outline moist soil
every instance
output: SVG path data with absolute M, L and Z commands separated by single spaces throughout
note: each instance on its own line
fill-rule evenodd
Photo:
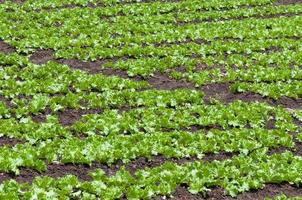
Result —
M 12 53 L 16 50 L 15 49 L 11 47 L 6 43 L 0 39 L 0 52 L 5 53 Z
M 69 126 L 71 125 L 80 119 L 83 115 L 92 114 L 99 114 L 103 112 L 101 109 L 70 109 L 70 108 L 53 113 L 50 108 L 46 108 L 43 113 L 42 113 L 35 115 L 31 114 L 33 115 L 31 117 L 33 121 L 38 123 L 42 123 L 46 121 L 47 115 L 57 115 L 59 119 L 60 124 L 63 126 Z
M 150 76 L 147 80 L 152 87 L 157 89 L 164 90 L 173 90 L 181 88 L 194 89 L 195 89 L 194 85 L 191 83 L 184 80 L 176 80 L 171 78 L 167 75 L 166 74 L 157 72 L 152 76 Z
M 292 4 L 302 3 L 302 0 L 280 0 L 275 3 L 277 4 L 281 4 L 285 5 Z
M 149 160 L 146 158 L 140 157 L 134 160 L 127 164 L 125 164 L 121 161 L 118 161 L 109 166 L 109 165 L 93 162 L 91 166 L 84 164 L 73 164 L 69 163 L 65 164 L 48 164 L 46 172 L 39 172 L 35 170 L 27 168 L 20 168 L 20 175 L 15 175 L 11 173 L 0 173 L 0 183 L 6 180 L 13 179 L 19 182 L 26 182 L 31 183 L 35 177 L 40 176 L 47 176 L 57 178 L 70 174 L 77 176 L 79 180 L 86 181 L 92 180 L 88 173 L 97 169 L 103 169 L 107 176 L 113 176 L 123 166 L 134 176 L 136 171 L 148 168 L 158 167 L 167 162 L 171 162 L 179 164 L 183 164 L 200 160 L 196 157 L 184 158 L 166 158 L 163 156 L 157 155 L 159 156 L 154 156 Z M 212 153 L 210 154 L 206 154 L 202 160 L 206 162 L 210 162 L 214 160 L 222 160 L 231 158 L 234 154 L 222 152 L 217 154 Z
M 80 119 L 83 115 L 92 114 L 98 114 L 102 113 L 102 110 L 100 109 L 91 109 L 83 110 L 65 109 L 67 110 L 60 111 L 58 112 L 59 120 L 60 124 L 64 126 L 69 126 L 71 125 Z
M 29 57 L 30 61 L 36 64 L 44 64 L 48 62 L 49 61 L 50 61 L 54 60 L 53 53 L 54 55 L 54 51 L 52 50 L 38 50 Z
M 244 193 L 239 194 L 236 198 L 232 198 L 231 196 L 226 195 L 224 189 L 223 189 L 219 187 L 214 187 L 210 188 L 210 191 L 208 191 L 203 194 L 200 193 L 195 195 L 191 194 L 188 190 L 188 187 L 185 185 L 178 186 L 175 191 L 171 196 L 167 198 L 161 197 L 156 197 L 152 199 L 157 200 L 171 199 L 180 200 L 236 200 L 234 199 L 241 200 L 262 200 L 266 198 L 267 197 L 273 198 L 279 195 L 284 194 L 288 196 L 289 197 L 302 196 L 302 187 L 291 185 L 287 183 L 275 184 L 271 184 L 269 183 L 265 185 L 263 189 L 256 190 L 252 190 Z
M 2 102 L 9 108 L 13 107 L 10 101 L 5 97 L 1 95 L 0 96 L 0 102 Z
M 119 69 L 107 68 L 103 68 L 102 65 L 103 65 L 105 61 L 100 60 L 94 61 L 82 61 L 74 59 L 54 59 L 54 61 L 59 63 L 62 64 L 68 65 L 70 67 L 74 69 L 77 69 L 85 71 L 91 74 L 102 74 L 108 76 L 115 76 L 126 79 L 131 79 L 136 81 L 140 81 L 143 79 L 139 76 L 129 77 L 127 71 Z
M 25 2 L 25 0 L 11 0 L 11 2 L 15 3 L 19 3 L 17 4 Z M 0 3 L 6 1 L 4 0 L 0 0 Z
M 19 144 L 23 143 L 22 141 L 14 138 L 10 138 L 5 136 L 1 137 L 0 138 L 0 147 L 7 146 L 11 147 L 17 145 L 15 144 Z
M 264 102 L 269 104 L 273 106 L 282 106 L 286 108 L 295 109 L 301 109 L 302 107 L 302 98 L 293 99 L 288 97 L 281 97 L 277 100 L 266 97 L 261 96 L 261 95 L 250 92 L 236 93 L 231 92 L 230 89 L 230 83 L 215 83 L 211 84 L 208 84 L 204 86 L 201 87 L 201 90 L 205 93 L 205 97 L 204 99 L 206 103 L 210 103 L 211 99 L 217 99 L 227 104 L 232 102 L 236 100 L 239 100 L 247 102 Z

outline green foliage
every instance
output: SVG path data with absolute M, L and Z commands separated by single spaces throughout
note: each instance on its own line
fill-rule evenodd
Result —
M 0 183 L 0 199 L 149 199 L 159 196 L 170 197 L 179 185 L 185 185 L 190 193 L 203 195 L 214 187 L 222 187 L 226 194 L 235 197 L 240 193 L 262 188 L 268 183 L 301 185 L 302 157 L 288 151 L 297 149 L 297 144 L 302 141 L 302 112 L 299 107 L 302 95 L 302 16 L 302 4 L 279 5 L 272 0 L 184 0 L 180 1 L 94 0 L 29 0 L 19 3 L 8 1 L 0 3 L 0 52 L 10 46 L 14 53 L 0 53 L 0 141 L 0 173 L 10 173 L 19 176 L 24 169 L 46 172 L 48 164 L 100 165 L 113 166 L 120 162 L 122 166 L 113 174 L 108 174 L 101 167 L 88 172 L 92 179 L 84 181 L 73 175 L 67 174 L 61 177 L 36 176 L 31 183 L 16 182 L 13 178 Z M 269 105 L 265 103 L 232 100 L 231 93 L 258 94 L 271 103 L 277 103 L 287 99 L 297 105 L 295 109 Z M 139 158 L 149 161 L 158 156 L 165 161 L 155 167 L 139 169 L 133 173 L 125 166 Z M 30 61 L 33 53 L 42 50 L 51 50 L 53 57 L 43 64 L 35 64 Z M 223 160 L 203 161 L 204 156 L 218 154 L 224 152 L 233 155 Z M 157 75 L 163 73 L 162 88 L 175 84 L 176 90 L 155 89 L 153 81 L 162 78 Z M 86 68 L 90 63 L 76 62 L 72 59 L 101 63 L 92 70 Z M 227 103 L 210 98 L 217 92 Z M 281 195 L 275 199 L 300 199 L 300 197 L 289 197 Z M 194 89 L 183 87 L 181 83 L 195 85 Z M 270 153 L 280 147 L 285 150 L 281 153 Z M 215 86 L 225 85 L 224 91 L 216 90 Z M 15 139 L 17 144 L 4 143 Z M 212 83 L 213 91 L 206 88 Z M 70 123 L 64 124 L 65 116 Z M 74 63 L 69 66 L 59 63 L 69 63 Z M 185 159 L 193 161 L 181 163 Z M 123 78 L 126 73 L 129 77 Z

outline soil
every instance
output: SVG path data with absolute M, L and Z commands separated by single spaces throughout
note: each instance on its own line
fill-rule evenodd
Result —
M 286 5 L 291 4 L 302 3 L 302 0 L 280 0 L 275 3 L 277 4 L 281 4 Z
M 16 3 L 22 3 L 26 0 L 11 0 L 11 2 Z M 0 3 L 4 3 L 6 1 L 4 0 L 0 0 Z
M 46 108 L 43 113 L 37 115 L 33 115 L 32 113 L 31 117 L 34 122 L 41 123 L 46 121 L 46 118 L 48 114 L 49 116 L 52 112 L 50 108 Z
M 1 95 L 0 96 L 0 101 L 2 102 L 9 108 L 13 107 L 10 101 L 5 97 Z
M 87 62 L 74 59 L 58 59 L 57 61 L 58 63 L 67 65 L 71 67 L 71 68 L 83 70 L 93 74 L 99 73 L 101 70 L 101 65 L 104 64 L 100 61 Z
M 38 50 L 29 57 L 31 61 L 32 62 L 36 64 L 44 64 L 48 62 L 49 61 L 53 61 L 58 63 L 67 65 L 73 69 L 77 69 L 85 71 L 91 74 L 103 74 L 109 76 L 117 76 L 123 78 L 138 80 L 142 80 L 142 78 L 138 77 L 129 77 L 126 71 L 118 69 L 106 68 L 102 68 L 102 64 L 106 61 L 105 60 L 87 61 L 82 61 L 75 59 L 56 59 L 54 56 L 54 51 L 50 49 L 44 49 L 42 50 Z
M 165 158 L 164 156 L 160 156 L 153 156 L 151 160 L 149 160 L 146 158 L 142 157 L 138 158 L 135 160 L 126 165 L 126 168 L 133 176 L 137 170 L 142 170 L 142 169 L 158 167 L 167 162 L 171 162 L 179 164 L 185 164 L 183 163 L 193 162 L 199 159 L 197 157 L 183 158 Z
M 167 162 L 173 162 L 179 164 L 184 164 L 189 162 L 193 162 L 200 159 L 196 157 L 184 158 L 167 158 L 160 156 L 154 156 L 149 160 L 146 158 L 141 157 L 134 160 L 127 164 L 125 164 L 121 161 L 118 161 L 111 165 L 101 164 L 102 163 L 93 162 L 91 166 L 84 164 L 73 164 L 69 163 L 65 164 L 47 164 L 47 171 L 43 172 L 39 172 L 35 170 L 27 168 L 20 168 L 20 175 L 15 175 L 11 173 L 0 173 L 0 183 L 6 180 L 10 179 L 14 179 L 19 182 L 26 182 L 31 183 L 35 177 L 40 176 L 47 176 L 55 178 L 62 177 L 66 175 L 71 174 L 77 176 L 80 180 L 85 181 L 92 180 L 88 173 L 97 169 L 103 169 L 107 176 L 113 176 L 123 165 L 133 176 L 137 170 L 156 167 L 161 165 Z M 206 163 L 214 160 L 221 160 L 230 158 L 236 154 L 226 153 L 221 153 L 215 154 L 206 154 L 203 159 Z
M 127 79 L 131 79 L 135 81 L 141 81 L 145 80 L 143 78 L 139 76 L 129 77 L 127 71 L 119 69 L 106 68 L 102 68 L 102 63 L 103 65 L 104 61 L 96 60 L 98 61 L 87 61 L 87 62 L 74 59 L 57 59 L 56 62 L 70 66 L 71 68 L 78 69 L 85 71 L 86 71 L 91 74 L 96 74 L 100 73 L 109 76 L 116 76 Z M 163 73 L 156 72 L 153 76 L 148 77 L 146 80 L 153 88 L 165 90 L 171 90 L 181 88 L 189 88 L 193 89 L 195 88 L 193 84 L 188 82 L 184 80 L 176 80 L 171 78 L 167 75 Z
M 6 43 L 0 39 L 0 52 L 5 53 L 12 53 L 16 50 L 15 49 L 11 47 Z
M 242 200 L 262 200 L 266 197 L 268 197 L 272 198 L 282 194 L 283 193 L 287 195 L 289 197 L 302 196 L 302 188 L 291 185 L 287 183 L 283 183 L 279 184 L 266 184 L 264 188 L 262 189 L 249 191 L 238 195 L 237 198 L 233 198 L 224 194 L 225 191 L 221 188 L 220 187 L 216 187 L 210 188 L 212 190 L 204 194 L 200 194 L 194 195 L 188 192 L 187 187 L 185 186 L 179 186 L 173 194 L 172 197 L 171 197 L 167 199 L 184 200 L 235 200 L 233 199 Z M 162 197 L 157 197 L 156 200 L 163 199 L 165 199 Z
M 71 125 L 80 119 L 83 115 L 92 114 L 99 114 L 103 112 L 101 109 L 93 109 L 81 110 L 69 109 L 65 109 L 67 110 L 60 111 L 57 113 L 59 117 L 59 122 L 64 126 L 69 126 Z
M 268 120 L 266 123 L 266 129 L 275 129 L 276 128 L 275 123 L 276 125 L 276 119 L 273 118 L 273 119 Z
M 279 14 L 274 14 L 264 15 L 266 16 L 255 14 L 257 15 L 248 16 L 232 17 L 225 19 L 226 18 L 214 19 L 204 19 L 202 20 L 198 19 L 190 21 L 180 21 L 176 22 L 176 25 L 183 26 L 190 24 L 199 24 L 205 22 L 220 22 L 238 20 L 251 19 L 249 18 L 258 19 L 268 19 L 275 18 L 288 17 L 297 16 L 301 16 L 301 14 L 291 13 L 277 13 Z M 280 3 L 283 4 L 285 3 Z M 291 3 L 286 3 L 289 4 Z
M 266 97 L 261 96 L 261 95 L 250 92 L 238 93 L 232 93 L 229 88 L 231 84 L 229 83 L 215 83 L 213 84 L 209 84 L 201 87 L 201 89 L 205 94 L 205 95 L 204 99 L 206 103 L 209 103 L 211 99 L 212 98 L 220 100 L 225 103 L 230 103 L 236 100 L 241 100 L 247 102 L 264 102 L 269 104 L 273 106 L 282 106 L 286 108 L 295 109 L 301 109 L 302 107 L 302 97 L 298 98 L 299 99 L 294 99 L 287 97 L 282 97 L 276 100 Z
M 87 181 L 91 180 L 91 178 L 88 173 L 97 169 L 103 169 L 107 174 L 108 175 L 113 175 L 119 169 L 116 169 L 112 167 L 111 168 L 105 165 L 97 163 L 93 163 L 91 166 L 83 164 L 73 164 L 67 163 L 69 164 L 51 164 L 47 165 L 47 171 L 43 172 L 39 172 L 35 170 L 27 168 L 22 168 L 20 169 L 20 173 L 19 175 L 15 175 L 11 173 L 0 173 L 0 183 L 6 180 L 13 179 L 15 179 L 17 182 L 24 183 L 26 182 L 31 184 L 35 177 L 40 176 L 48 176 L 53 178 L 57 178 L 62 177 L 69 174 L 77 176 L 79 180 L 83 181 Z
M 185 127 L 186 128 L 181 128 L 181 130 L 186 131 L 188 131 L 194 133 L 200 130 L 204 130 L 206 132 L 212 129 L 224 130 L 223 129 L 223 127 L 219 125 L 214 124 L 212 125 L 205 126 L 197 125 L 193 125 L 187 128 Z
M 298 120 L 299 119 L 294 118 L 293 123 L 299 127 L 301 127 L 302 129 L 302 121 Z
M 159 197 L 154 198 L 154 200 L 172 199 L 179 200 L 236 200 L 234 199 L 241 200 L 262 200 L 267 197 L 273 198 L 283 193 L 289 197 L 302 196 L 302 187 L 291 185 L 287 183 L 275 184 L 269 183 L 265 185 L 263 189 L 253 190 L 240 194 L 235 198 L 230 197 L 232 196 L 225 195 L 225 190 L 220 187 L 216 187 L 208 188 L 211 190 L 203 194 L 201 193 L 194 195 L 189 192 L 186 185 L 184 185 L 178 186 L 172 196 L 167 198 Z
M 42 49 L 44 50 L 39 50 L 34 53 L 29 57 L 30 61 L 36 64 L 44 64 L 54 59 L 53 55 L 54 51 L 52 50 L 46 50 Z
M 42 123 L 46 121 L 47 114 L 48 115 L 57 115 L 59 119 L 60 124 L 63 126 L 69 126 L 71 125 L 80 119 L 83 115 L 92 114 L 99 114 L 103 112 L 102 109 L 70 109 L 70 108 L 54 113 L 48 108 L 46 108 L 44 112 L 37 115 L 33 115 L 31 116 L 33 121 L 38 123 Z
M 289 197 L 302 196 L 302 188 L 293 186 L 287 183 L 284 183 L 280 184 L 266 184 L 264 188 L 260 190 L 256 190 L 248 192 L 241 194 L 236 199 L 245 200 L 263 199 L 266 197 L 270 197 L 272 198 L 282 194 L 283 193 L 287 195 Z
M 148 78 L 147 79 L 147 80 L 151 86 L 152 85 L 154 88 L 162 90 L 172 90 L 182 88 L 195 89 L 194 85 L 191 83 L 184 80 L 178 80 L 170 78 L 168 75 L 161 73 L 157 72 L 152 76 Z
M 175 191 L 171 196 L 171 197 L 166 198 L 162 197 L 156 197 L 152 199 L 157 200 L 172 199 L 179 200 L 177 199 L 182 200 L 199 200 L 204 199 L 202 195 L 203 194 L 195 194 L 197 195 L 192 194 L 188 191 L 186 186 L 178 186 Z
M 19 144 L 23 143 L 22 141 L 14 138 L 10 138 L 5 136 L 1 137 L 0 138 L 0 147 L 5 146 L 7 146 L 11 147 L 17 145 L 15 144 Z
M 64 64 L 69 66 L 74 69 L 77 69 L 85 71 L 91 74 L 101 74 L 109 76 L 116 76 L 127 79 L 131 79 L 138 80 L 136 81 L 143 80 L 139 77 L 129 77 L 127 71 L 126 71 L 119 69 L 106 68 L 102 68 L 102 64 L 105 62 L 100 60 L 94 61 L 82 61 L 74 59 L 56 59 L 58 60 L 53 60 L 61 64 Z

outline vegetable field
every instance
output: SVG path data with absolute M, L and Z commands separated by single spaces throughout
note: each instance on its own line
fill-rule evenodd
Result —
M 10 0 L 0 0 L 0 199 L 6 200 L 65 199 L 151 199 L 155 200 L 164 199 L 192 200 L 199 199 L 302 199 L 302 0 Z

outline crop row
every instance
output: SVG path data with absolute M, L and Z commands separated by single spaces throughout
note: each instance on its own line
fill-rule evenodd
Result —
M 301 17 L 298 16 L 274 19 L 248 19 L 240 21 L 236 20 L 231 20 L 227 22 L 214 22 L 198 24 L 192 24 L 176 27 L 167 28 L 154 34 L 142 34 L 143 32 L 132 33 L 125 28 L 119 30 L 110 24 L 94 23 L 89 27 L 85 22 L 82 26 L 80 22 L 77 26 L 56 27 L 56 26 L 49 27 L 38 23 L 34 25 L 30 23 L 22 22 L 16 27 L 15 21 L 9 23 L 4 15 L 3 20 L 3 26 L 0 33 L 2 37 L 12 45 L 17 46 L 19 51 L 27 52 L 37 48 L 52 49 L 59 50 L 56 55 L 60 57 L 67 57 L 68 53 L 72 55 L 78 55 L 78 58 L 92 60 L 105 57 L 99 54 L 104 52 L 104 47 L 107 47 L 107 55 L 111 50 L 108 48 L 123 46 L 127 46 L 165 42 L 170 42 L 183 41 L 188 38 L 193 39 L 202 39 L 210 41 L 216 38 L 223 38 L 223 37 L 244 39 L 242 38 L 265 38 L 269 36 L 274 38 L 288 36 L 300 36 Z M 161 30 L 158 26 L 164 26 L 155 24 L 151 27 Z M 258 32 L 250 32 L 249 29 L 254 29 Z M 81 52 L 82 48 L 85 47 L 85 51 Z M 115 33 L 119 36 L 112 37 Z M 127 26 L 122 26 L 118 25 L 118 27 L 129 27 Z M 286 29 L 283 27 L 292 27 Z M 48 36 L 46 41 L 45 35 Z M 267 27 L 275 27 L 270 29 Z M 112 31 L 109 30 L 112 26 Z
M 105 163 L 110 163 L 120 160 L 127 162 L 138 157 L 148 157 L 159 154 L 168 157 L 183 157 L 194 156 L 201 157 L 205 153 L 222 151 L 247 153 L 255 149 L 263 147 L 293 147 L 292 136 L 288 133 L 298 133 L 297 138 L 301 141 L 301 128 L 293 123 L 294 117 L 301 121 L 301 112 L 288 112 L 284 109 L 271 107 L 265 104 L 255 103 L 251 104 L 239 102 L 235 102 L 229 105 L 216 104 L 216 105 L 189 106 L 180 107 L 176 110 L 165 108 L 155 108 L 136 109 L 121 113 L 114 110 L 106 110 L 101 114 L 92 114 L 86 115 L 69 127 L 62 127 L 55 116 L 48 116 L 45 122 L 39 123 L 33 122 L 30 118 L 14 119 L 1 119 L 1 136 L 21 139 L 27 142 L 23 144 L 18 144 L 13 147 L 1 147 L 1 171 L 19 173 L 19 167 L 30 167 L 39 170 L 45 170 L 44 158 L 51 163 L 63 162 L 85 163 L 89 164 L 94 161 Z M 182 130 L 191 126 L 201 127 L 214 127 L 207 132 L 201 130 L 193 134 Z M 275 118 L 273 130 L 266 130 L 267 123 Z M 82 139 L 74 137 L 81 134 Z
M 262 16 L 280 15 L 284 14 L 291 15 L 300 14 L 302 10 L 300 5 L 277 6 L 273 5 L 269 5 L 264 7 L 260 7 L 244 8 L 221 11 L 193 12 L 195 10 L 186 10 L 179 14 L 174 12 L 170 13 L 151 15 L 145 12 L 144 17 L 132 15 L 120 16 L 120 15 L 108 18 L 101 24 L 107 32 L 118 31 L 121 35 L 120 31 L 130 31 L 134 33 L 145 32 L 143 33 L 162 31 L 167 28 L 170 29 L 180 25 L 176 23 L 189 22 L 195 22 L 206 20 L 217 20 L 242 18 Z M 21 25 L 21 23 L 27 23 L 33 20 L 37 23 L 45 27 L 52 27 L 56 25 L 65 29 L 68 27 L 77 27 L 81 24 L 80 28 L 85 25 L 86 28 L 91 28 L 99 23 L 100 18 L 104 18 L 107 14 L 104 10 L 104 8 L 93 8 L 95 9 L 88 8 L 84 9 L 82 8 L 66 9 L 50 12 L 46 11 L 37 13 L 38 12 L 32 12 L 30 13 L 26 12 L 22 15 L 16 15 L 16 12 L 23 12 L 25 11 L 20 8 L 11 12 L 6 12 L 2 14 L 7 18 L 11 20 L 10 21 Z M 77 18 L 79 15 L 88 17 Z M 151 9 L 146 10 L 150 11 Z
M 181 66 L 188 68 L 193 68 L 198 64 L 206 64 L 210 66 L 218 64 L 229 64 L 239 66 L 241 61 L 242 63 L 254 60 L 261 59 L 261 57 L 268 57 L 274 53 L 269 50 L 274 49 L 280 54 L 285 54 L 285 56 L 283 57 L 292 56 L 298 57 L 297 61 L 291 61 L 299 63 L 300 59 L 296 52 L 301 48 L 301 39 L 296 40 L 294 39 L 280 38 L 278 39 L 273 39 L 253 40 L 255 39 L 240 41 L 226 41 L 220 40 L 212 42 L 208 45 L 204 44 L 189 43 L 180 45 L 175 45 L 159 47 L 150 46 L 143 48 L 139 47 L 127 48 L 122 49 L 114 53 L 114 49 L 110 50 L 113 56 L 120 57 L 128 56 L 134 59 L 119 60 L 114 62 L 108 62 L 103 64 L 103 67 L 108 68 L 116 68 L 126 70 L 130 76 L 138 75 L 147 76 L 157 71 L 163 72 L 170 68 Z M 232 62 L 227 59 L 232 59 L 238 55 L 239 59 Z M 262 56 L 258 54 L 262 52 Z M 268 54 L 263 52 L 268 51 Z M 251 56 L 250 60 L 248 56 Z
M 138 89 L 146 89 L 150 86 L 144 82 L 136 82 L 115 77 L 109 77 L 101 75 L 90 75 L 78 70 L 71 70 L 66 66 L 50 62 L 44 65 L 35 65 L 30 63 L 23 57 L 15 54 L 7 55 L 2 55 L 2 61 L 1 65 L 5 66 L 0 74 L 1 80 L 0 94 L 11 100 L 11 102 L 14 108 L 7 108 L 4 102 L 1 102 L 1 113 L 2 117 L 9 117 L 11 113 L 15 113 L 19 118 L 29 113 L 37 114 L 47 108 L 51 108 L 54 112 L 66 108 L 81 108 L 83 101 L 87 103 L 88 108 L 108 108 L 113 107 L 117 108 L 126 105 L 131 107 L 146 106 L 173 106 L 188 104 L 202 104 L 202 93 L 200 92 L 183 89 L 171 91 L 167 91 L 147 90 L 138 92 Z M 282 96 L 297 97 L 301 95 L 301 72 L 300 68 L 292 69 L 284 67 L 279 68 L 250 67 L 249 69 L 241 70 L 228 69 L 226 75 L 221 76 L 219 70 L 215 74 L 213 70 L 203 71 L 199 73 L 196 72 L 188 75 L 192 80 L 197 81 L 204 77 L 209 81 L 211 77 L 213 82 L 234 81 L 248 81 L 265 82 L 271 81 L 274 83 L 259 83 L 249 84 L 242 82 L 236 83 L 230 87 L 234 92 L 250 91 L 257 92 L 265 96 L 269 96 L 275 98 Z M 276 85 L 274 81 L 286 81 L 288 82 L 280 82 Z M 29 98 L 18 98 L 25 95 Z M 287 81 L 295 79 L 296 81 Z M 209 72 L 212 72 L 210 77 Z
M 148 199 L 158 195 L 166 196 L 170 196 L 180 184 L 188 186 L 188 190 L 195 195 L 197 192 L 206 193 L 211 187 L 218 186 L 222 187 L 230 195 L 235 196 L 239 193 L 245 192 L 254 189 L 260 189 L 267 183 L 282 183 L 287 182 L 298 185 L 302 183 L 300 177 L 302 166 L 302 160 L 300 156 L 295 156 L 289 152 L 285 152 L 280 154 L 266 155 L 266 151 L 261 149 L 253 152 L 248 156 L 243 155 L 235 156 L 228 160 L 208 162 L 198 161 L 181 165 L 173 163 L 166 163 L 158 167 L 144 169 L 136 171 L 134 176 L 124 169 L 120 169 L 114 176 L 106 176 L 104 172 L 100 169 L 90 173 L 92 181 L 79 181 L 75 176 L 69 175 L 56 179 L 48 177 L 37 177 L 31 185 L 22 183 L 18 183 L 14 180 L 5 181 L 0 187 L 0 196 L 3 198 L 23 199 L 40 198 L 65 199 L 71 198 L 92 199 L 116 199 L 124 196 L 130 199 Z
M 275 119 L 275 128 L 286 131 L 299 132 L 299 127 L 292 123 L 294 118 L 301 120 L 301 113 L 297 112 L 292 113 L 282 108 L 274 108 L 262 103 L 255 103 L 251 104 L 238 101 L 228 105 L 217 104 L 215 105 L 201 105 L 177 107 L 179 109 L 154 107 L 146 108 L 134 109 L 120 113 L 116 110 L 106 110 L 99 114 L 86 114 L 72 125 L 64 128 L 60 125 L 57 118 L 53 116 L 46 120 L 46 122 L 38 123 L 32 121 L 30 117 L 24 117 L 19 120 L 14 118 L 6 119 L 1 119 L 1 134 L 10 137 L 29 140 L 33 141 L 50 139 L 56 137 L 56 131 L 58 137 L 72 135 L 69 131 L 84 135 L 98 135 L 102 136 L 123 135 L 129 135 L 139 133 L 144 133 L 149 134 L 154 132 L 190 129 L 192 126 L 208 128 L 215 127 L 226 129 L 231 128 L 243 128 L 247 127 L 256 128 L 266 128 L 268 122 Z
M 250 91 L 256 93 L 258 93 L 264 96 L 267 96 L 272 98 L 277 99 L 283 96 L 286 96 L 298 99 L 297 98 L 301 97 L 302 93 L 302 84 L 301 80 L 287 80 L 289 81 L 281 82 L 283 81 L 279 81 L 272 83 L 250 83 L 238 82 L 231 86 L 231 90 L 235 92 L 243 92 Z
M 264 199 L 266 200 L 301 200 L 302 198 L 301 196 L 288 196 L 283 193 L 282 194 L 277 196 L 274 198 L 270 198 L 268 197 Z
M 75 1 L 67 0 L 59 1 L 61 0 L 43 1 L 45 0 L 36 1 L 32 0 L 28 0 L 22 4 L 22 8 L 28 11 L 33 10 L 38 10 L 42 8 L 62 8 L 70 6 L 68 5 L 77 6 L 98 7 L 98 5 L 102 7 L 103 5 L 103 12 L 109 15 L 113 15 L 121 13 L 124 14 L 130 14 L 134 15 L 145 14 L 146 12 L 153 13 L 158 13 L 176 11 L 190 10 L 193 11 L 202 9 L 207 10 L 213 10 L 228 9 L 237 8 L 240 6 L 256 6 L 270 4 L 272 3 L 272 0 L 251 0 L 225 1 L 223 2 L 215 0 L 205 1 L 204 0 L 200 1 L 195 0 L 193 1 L 154 1 L 145 3 L 143 2 L 138 2 L 134 0 L 123 1 L 115 0 L 79 0 Z M 11 4 L 7 4 L 7 6 L 11 6 Z
M 203 131 L 193 134 L 186 132 L 154 132 L 151 134 L 138 133 L 129 135 L 119 135 L 102 138 L 98 136 L 90 136 L 84 139 L 69 137 L 65 139 L 56 138 L 35 143 L 35 146 L 30 143 L 18 144 L 13 147 L 1 147 L 0 171 L 5 172 L 13 172 L 19 175 L 19 168 L 22 167 L 32 168 L 41 171 L 46 170 L 45 160 L 49 163 L 65 163 L 92 164 L 92 162 L 111 164 L 120 160 L 126 163 L 139 157 L 152 158 L 152 156 L 161 155 L 166 158 L 203 157 L 205 153 L 216 153 L 221 151 L 228 152 L 238 152 L 246 154 L 256 149 L 264 147 L 272 148 L 283 147 L 295 147 L 290 135 L 281 130 L 250 129 L 233 129 L 227 131 L 211 130 L 206 135 Z

